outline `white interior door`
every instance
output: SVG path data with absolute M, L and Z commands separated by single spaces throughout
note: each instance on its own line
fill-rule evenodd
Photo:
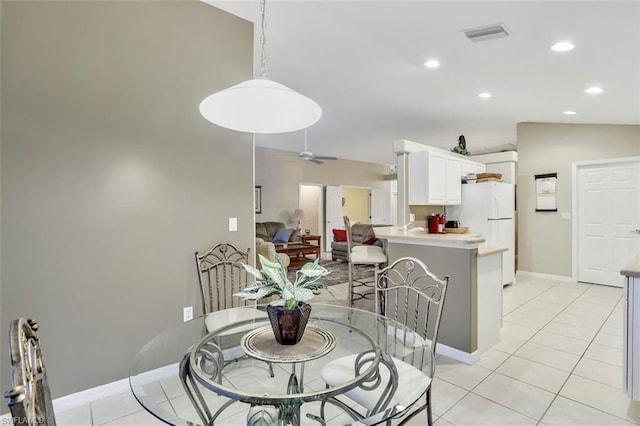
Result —
M 339 229 L 344 227 L 342 213 L 342 194 L 341 187 L 337 186 L 326 186 L 325 191 L 325 252 L 331 252 L 331 243 L 333 239 L 333 229 Z
M 640 227 L 640 195 L 640 162 L 632 162 L 585 166 L 579 167 L 577 172 L 578 220 L 578 239 L 577 243 L 578 257 L 578 281 L 622 287 L 623 280 L 619 270 L 638 252 L 640 235 L 635 231 Z

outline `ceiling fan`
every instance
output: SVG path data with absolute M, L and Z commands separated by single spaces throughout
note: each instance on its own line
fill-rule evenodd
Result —
M 304 134 L 305 138 L 304 137 L 305 144 L 304 151 L 299 153 L 299 159 L 306 161 L 310 161 L 316 164 L 323 164 L 322 160 L 337 160 L 337 157 L 323 156 L 318 156 L 313 154 L 312 152 L 308 151 L 307 142 L 307 132 L 305 128 Z

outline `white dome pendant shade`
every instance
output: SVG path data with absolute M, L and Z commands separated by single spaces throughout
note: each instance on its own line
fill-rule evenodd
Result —
M 306 128 L 316 123 L 322 117 L 322 109 L 315 101 L 281 84 L 264 77 L 248 80 L 213 94 L 204 99 L 199 106 L 200 113 L 209 121 L 219 126 L 237 131 L 262 134 L 286 133 Z
M 261 14 L 261 59 L 260 70 L 258 78 L 246 81 L 210 95 L 201 102 L 199 108 L 201 114 L 209 121 L 219 126 L 237 131 L 262 134 L 286 133 L 306 128 L 316 123 L 322 117 L 322 110 L 316 102 L 305 96 L 281 84 L 267 78 L 266 55 L 266 38 L 265 34 L 266 24 L 265 14 L 266 0 L 260 0 Z

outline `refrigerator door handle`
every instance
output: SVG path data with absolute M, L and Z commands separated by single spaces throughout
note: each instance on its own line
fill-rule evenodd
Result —
M 493 217 L 496 218 L 500 217 L 499 214 L 498 210 L 499 208 L 499 200 L 496 194 L 493 197 Z

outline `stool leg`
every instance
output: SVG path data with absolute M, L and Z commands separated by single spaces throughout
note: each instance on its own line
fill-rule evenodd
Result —
M 349 259 L 348 270 L 348 307 L 352 307 L 353 305 L 353 276 L 352 267 L 352 263 Z

